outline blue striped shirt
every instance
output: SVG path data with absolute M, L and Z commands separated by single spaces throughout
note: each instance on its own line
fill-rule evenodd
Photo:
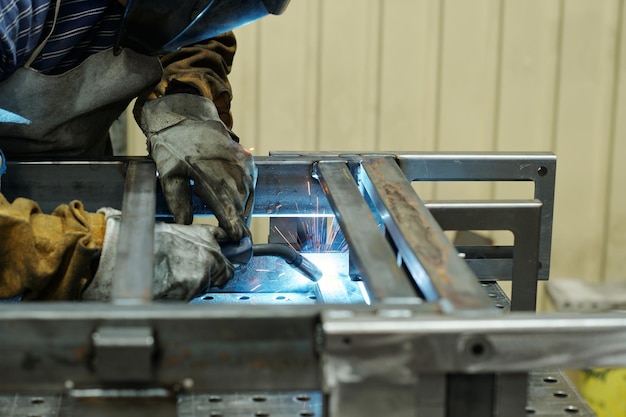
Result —
M 77 66 L 89 56 L 113 46 L 117 35 L 117 31 L 123 14 L 123 7 L 115 0 L 61 0 L 58 16 L 53 31 L 44 48 L 32 64 L 32 68 L 49 75 L 60 74 Z M 53 27 L 56 0 L 0 0 L 0 81 L 6 79 L 18 68 L 23 66 L 35 49 L 48 35 Z

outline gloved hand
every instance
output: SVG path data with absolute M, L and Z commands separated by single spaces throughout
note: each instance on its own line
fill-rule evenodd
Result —
M 35 201 L 19 197 L 11 203 L 0 193 L 0 273 L 0 298 L 11 298 L 21 296 L 23 301 L 38 300 L 77 300 L 85 287 L 92 277 L 92 259 L 100 252 L 105 234 L 105 220 L 102 214 L 86 212 L 80 201 L 73 201 L 68 204 L 59 205 L 51 214 L 44 214 Z
M 233 268 L 229 261 L 222 255 L 216 239 L 225 237 L 225 232 L 217 227 L 205 225 L 180 225 L 157 222 L 155 226 L 154 245 L 154 257 L 155 269 L 152 293 L 155 300 L 189 300 L 210 286 L 224 286 L 233 275 Z M 106 215 L 106 229 L 103 248 L 98 269 L 91 283 L 83 293 L 82 300 L 106 301 L 110 300 L 121 218 L 121 212 L 108 208 L 98 210 Z
M 220 119 L 216 108 L 212 101 L 204 97 L 191 94 L 172 94 L 147 102 L 142 109 L 140 124 L 148 138 L 150 153 L 156 164 L 165 198 L 176 223 L 190 224 L 193 218 L 189 178 L 194 180 L 194 189 L 199 196 L 212 210 L 219 222 L 220 226 L 231 240 L 236 241 L 249 234 L 248 221 L 253 208 L 254 188 L 256 181 L 256 169 L 252 155 L 231 137 L 231 133 Z

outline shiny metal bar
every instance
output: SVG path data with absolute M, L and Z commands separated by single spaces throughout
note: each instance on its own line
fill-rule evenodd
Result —
M 8 161 L 7 173 L 3 177 L 3 187 L 2 192 L 9 201 L 19 197 L 30 198 L 37 202 L 44 213 L 51 213 L 58 205 L 77 199 L 83 202 L 86 210 L 93 212 L 102 207 L 112 207 L 120 210 L 122 204 L 126 170 L 129 161 L 46 161 L 42 162 L 22 161 Z
M 355 365 L 371 358 L 377 358 L 388 365 L 382 372 L 389 373 L 394 365 L 399 372 L 406 363 L 406 359 L 417 351 L 419 355 L 412 356 L 411 367 L 415 372 L 516 373 L 552 368 L 583 369 L 597 367 L 622 367 L 626 360 L 626 316 L 620 314 L 591 316 L 523 313 L 519 312 L 508 316 L 454 318 L 443 316 L 436 317 L 422 315 L 413 317 L 405 310 L 405 318 L 398 314 L 391 318 L 382 318 L 383 311 L 379 310 L 375 315 L 353 314 L 349 316 L 341 312 L 325 311 L 322 315 L 324 337 L 324 350 L 327 354 L 325 369 L 331 374 L 327 377 L 351 380 L 360 378 L 359 373 L 368 369 Z M 348 373 L 337 375 L 336 370 L 351 369 Z
M 360 191 L 345 162 L 330 162 L 322 161 L 318 165 L 319 180 L 334 211 L 350 249 L 350 253 L 353 264 L 360 272 L 373 301 L 380 301 L 405 300 L 411 297 L 415 298 L 416 294 L 407 277 L 400 269 L 397 264 L 396 255 L 383 235 Z
M 154 163 L 148 160 L 130 162 L 128 168 L 125 187 L 117 255 L 117 261 L 114 271 L 111 300 L 117 304 L 126 304 L 149 303 L 152 298 L 152 284 L 154 273 L 154 237 L 156 190 L 156 173 Z
M 446 376 L 442 374 L 417 374 L 417 380 L 418 388 L 415 393 L 416 399 L 415 415 L 419 416 L 440 417 L 446 417 L 446 401 L 447 391 Z
M 494 417 L 527 417 L 526 407 L 528 400 L 528 373 L 510 373 L 508 374 L 500 374 L 495 376 L 495 387 L 493 406 Z
M 382 217 L 388 233 L 393 240 L 404 262 L 427 301 L 439 300 L 444 311 L 487 310 L 493 309 L 492 304 L 475 276 L 446 237 L 434 218 L 417 195 L 393 158 L 364 156 L 362 162 L 365 174 L 362 178 L 364 186 Z
M 2 180 L 3 193 L 10 201 L 20 196 L 36 200 L 44 212 L 52 212 L 59 204 L 68 202 L 72 199 L 80 199 L 88 210 L 93 211 L 105 206 L 120 209 L 122 205 L 126 169 L 131 162 L 147 160 L 145 158 L 132 157 L 113 160 L 29 161 L 8 161 L 8 169 Z M 256 188 L 254 216 L 275 216 L 330 215 L 332 211 L 319 183 L 311 178 L 311 167 L 315 161 L 311 158 L 291 159 L 256 157 L 255 161 L 260 174 Z M 211 210 L 194 193 L 192 200 L 194 215 L 212 215 Z M 168 217 L 170 213 L 157 183 L 157 205 L 156 214 L 161 217 Z
M 367 379 L 360 381 L 343 382 L 334 387 L 328 401 L 328 417 L 392 416 L 396 417 L 437 416 L 429 414 L 417 414 L 418 399 L 415 381 L 398 382 L 382 379 Z

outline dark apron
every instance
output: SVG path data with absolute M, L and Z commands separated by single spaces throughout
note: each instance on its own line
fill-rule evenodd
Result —
M 110 49 L 88 57 L 81 65 L 60 75 L 45 75 L 26 67 L 18 69 L 11 77 L 0 84 L 0 109 L 6 117 L 0 117 L 0 147 L 8 158 L 59 156 L 101 156 L 109 147 L 108 130 L 111 125 L 137 95 L 160 80 L 162 68 L 158 58 L 142 55 L 125 49 L 116 57 Z

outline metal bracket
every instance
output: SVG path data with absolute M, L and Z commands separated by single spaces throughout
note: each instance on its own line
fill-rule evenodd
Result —
M 102 326 L 92 334 L 93 352 L 93 365 L 100 380 L 104 382 L 143 382 L 151 380 L 153 376 L 155 348 L 155 341 L 152 328 L 148 327 L 126 327 Z

